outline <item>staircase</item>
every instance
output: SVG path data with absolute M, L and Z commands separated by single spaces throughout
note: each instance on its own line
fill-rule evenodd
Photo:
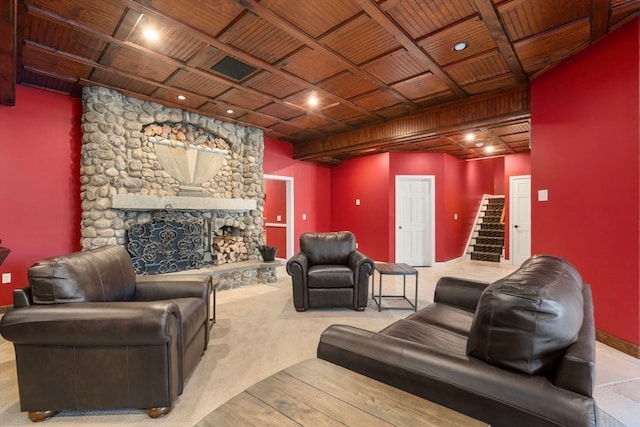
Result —
M 467 254 L 474 260 L 496 262 L 500 262 L 504 254 L 504 224 L 503 219 L 505 198 L 502 196 L 495 196 L 485 195 L 479 209 L 475 225 L 470 238 Z

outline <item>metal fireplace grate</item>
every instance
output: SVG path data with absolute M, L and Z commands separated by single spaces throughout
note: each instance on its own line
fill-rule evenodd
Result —
M 132 225 L 127 232 L 127 249 L 132 259 L 133 265 L 137 274 L 145 274 L 149 275 L 195 269 L 200 268 L 203 264 L 205 250 L 204 246 L 205 224 L 202 219 L 189 219 L 181 218 L 168 210 L 163 210 L 153 215 L 151 222 Z

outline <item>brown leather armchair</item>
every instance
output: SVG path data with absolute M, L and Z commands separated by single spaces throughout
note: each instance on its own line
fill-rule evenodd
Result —
M 300 251 L 287 262 L 287 272 L 292 277 L 293 291 L 293 302 L 297 311 L 304 311 L 308 308 L 329 307 L 350 307 L 357 311 L 361 311 L 366 308 L 368 300 L 368 281 L 375 267 L 373 261 L 356 249 L 356 242 L 354 234 L 347 231 L 322 233 L 312 232 L 303 233 L 300 238 Z
M 209 337 L 209 298 L 211 291 L 211 277 L 207 275 L 174 275 L 136 276 L 126 250 L 118 246 L 107 246 L 101 248 L 43 260 L 30 267 L 28 274 L 30 287 L 14 290 L 14 308 L 5 314 L 0 322 L 0 334 L 15 345 L 20 405 L 32 421 L 41 421 L 63 410 L 126 408 L 143 408 L 152 417 L 159 417 L 168 413 L 207 346 Z

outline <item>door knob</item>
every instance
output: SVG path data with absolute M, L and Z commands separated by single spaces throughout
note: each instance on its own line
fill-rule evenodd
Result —
M 518 228 L 518 225 L 514 225 L 514 228 Z

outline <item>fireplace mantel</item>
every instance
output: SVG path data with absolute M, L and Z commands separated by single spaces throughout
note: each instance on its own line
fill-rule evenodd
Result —
M 134 195 L 128 194 L 126 195 L 114 195 L 112 199 L 112 208 L 124 210 L 159 210 L 164 209 L 208 211 L 206 210 L 221 211 L 245 211 L 254 210 L 258 207 L 255 199 L 226 198 L 196 197 L 176 196 L 162 196 Z

